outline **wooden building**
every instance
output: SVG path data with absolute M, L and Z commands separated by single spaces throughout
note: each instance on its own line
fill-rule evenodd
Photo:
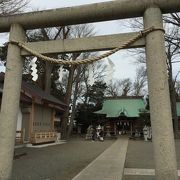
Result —
M 100 120 L 105 127 L 105 131 L 110 131 L 111 134 L 116 134 L 114 135 L 121 134 L 131 134 L 131 135 L 135 134 L 135 132 L 142 134 L 144 125 L 149 121 L 145 118 L 149 118 L 148 115 L 150 113 L 144 108 L 146 107 L 146 103 L 143 98 L 142 96 L 136 97 L 132 96 L 129 96 L 125 97 L 118 97 L 112 98 L 114 97 L 105 98 L 102 109 L 98 111 L 94 112 L 99 115 L 100 119 Z M 179 130 L 180 128 L 180 100 L 178 99 L 176 103 L 177 117 L 178 115 L 179 123 Z M 147 116 L 144 116 L 145 113 Z
M 67 106 L 56 98 L 51 95 L 46 93 L 38 87 L 34 85 L 26 83 L 27 82 L 22 82 L 21 98 L 22 124 L 22 129 L 21 129 L 24 133 L 24 140 L 29 142 L 33 144 L 45 142 L 55 141 L 57 138 L 57 132 L 55 131 L 54 124 L 56 114 L 61 115 L 64 111 Z
M 51 95 L 46 93 L 37 86 L 33 84 L 29 83 L 27 83 L 23 81 L 22 83 L 20 100 L 20 104 L 17 122 L 16 139 L 16 143 L 30 143 L 34 144 L 50 142 L 56 141 L 57 137 L 57 133 L 55 130 L 54 122 L 58 117 L 58 120 L 67 107 L 63 102 L 58 100 L 58 99 Z M 3 81 L 4 79 L 2 74 L 0 74 L 0 89 L 1 95 L 2 97 L 2 93 Z
M 104 127 L 105 131 L 110 131 L 111 136 L 112 135 L 125 134 L 131 134 L 131 135 L 137 131 L 140 133 L 142 133 L 143 126 L 144 124 L 143 120 L 140 120 L 140 113 L 145 111 L 145 103 L 142 97 L 131 97 L 127 96 L 129 97 L 118 97 L 112 98 L 114 97 L 105 98 L 102 109 L 98 111 L 94 112 L 99 115 L 100 113 Z M 103 117 L 102 115 L 104 114 L 104 118 L 102 118 Z

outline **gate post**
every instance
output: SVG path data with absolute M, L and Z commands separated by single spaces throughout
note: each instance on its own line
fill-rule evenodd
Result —
M 11 179 L 11 175 L 13 160 L 14 150 L 15 140 L 15 136 L 17 123 L 17 119 L 19 107 L 20 95 L 22 76 L 22 71 L 23 63 L 22 58 L 20 54 L 20 48 L 15 45 L 9 44 L 8 49 L 7 60 L 5 77 L 4 84 L 3 94 L 1 107 L 0 120 L 0 179 L 2 180 L 6 180 Z M 10 36 L 10 40 L 25 41 L 25 32 L 22 27 L 18 24 L 13 24 L 12 26 L 11 24 Z
M 156 180 L 178 180 L 177 172 L 177 168 L 175 148 L 174 138 L 173 131 L 171 110 L 170 103 L 170 99 L 168 81 L 167 70 L 165 49 L 164 32 L 160 30 L 157 30 L 147 35 L 146 40 L 146 47 L 147 67 L 148 81 L 150 101 L 150 108 L 151 120 L 153 136 L 153 144 L 154 154 L 155 168 Z M 160 9 L 156 7 L 152 7 L 147 9 L 144 14 L 144 24 L 145 28 L 153 26 L 157 28 L 163 28 L 162 15 Z

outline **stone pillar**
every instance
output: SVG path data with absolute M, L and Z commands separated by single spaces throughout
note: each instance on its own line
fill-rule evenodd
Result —
M 146 49 L 147 65 L 148 81 L 150 101 L 150 106 L 151 120 L 153 135 L 153 142 L 154 154 L 155 166 L 156 180 L 177 180 L 178 178 L 177 173 L 177 169 L 175 147 L 173 131 L 171 110 L 170 103 L 170 99 L 168 82 L 166 61 L 165 46 L 164 35 L 164 31 L 158 30 L 147 35 L 146 40 Z M 157 28 L 163 28 L 162 15 L 160 9 L 156 7 L 152 7 L 147 9 L 144 14 L 144 20 L 145 28 L 153 26 Z
M 23 61 L 20 55 L 20 48 L 15 45 L 9 44 L 8 49 L 8 50 L 5 79 L 4 84 L 3 94 L 1 107 L 0 118 L 0 179 L 2 180 L 6 180 L 11 179 L 11 175 L 13 160 L 15 137 L 17 122 L 18 113 L 19 107 L 20 91 L 21 87 L 22 75 L 22 71 Z M 10 35 L 10 40 L 26 41 L 25 40 L 25 32 L 22 27 L 18 24 L 14 24 L 11 26 Z

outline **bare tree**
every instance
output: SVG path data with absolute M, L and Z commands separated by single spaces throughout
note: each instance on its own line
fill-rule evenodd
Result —
M 128 96 L 129 94 L 132 90 L 132 82 L 130 78 L 126 78 L 120 81 L 119 82 L 119 86 L 121 87 L 122 91 L 121 97 L 122 96 Z
M 147 75 L 146 68 L 143 66 L 139 66 L 141 67 L 137 68 L 136 72 L 136 76 L 133 84 L 133 95 L 136 96 L 144 95 L 144 91 L 145 89 L 143 88 L 146 88 L 147 80 Z
M 145 91 L 146 93 L 147 85 L 147 77 L 146 68 L 143 66 L 139 66 L 136 71 L 136 75 L 134 81 L 134 82 L 130 79 L 128 78 L 120 80 L 115 81 L 110 83 L 107 87 L 106 91 L 106 95 L 109 96 L 115 97 L 118 96 L 129 96 L 127 95 L 139 96 L 144 95 Z
M 133 86 L 131 85 L 133 84 L 130 78 L 124 78 L 126 79 L 116 80 L 116 81 L 111 83 L 107 86 L 106 95 L 109 96 L 115 97 L 118 96 L 126 96 L 130 95 Z
M 94 35 L 94 30 L 93 26 L 89 25 L 79 25 L 77 26 L 68 26 L 56 28 L 51 28 L 41 29 L 29 32 L 28 37 L 30 42 L 31 41 L 46 40 L 65 39 L 78 38 L 90 36 Z M 58 82 L 58 81 L 57 77 L 55 83 L 59 87 L 57 88 L 61 88 L 65 89 L 63 90 L 65 95 L 64 96 L 63 101 L 69 106 L 72 101 L 73 103 L 73 107 L 75 107 L 76 103 L 76 101 L 80 93 L 80 89 L 82 89 L 82 81 L 86 80 L 82 78 L 87 76 L 88 66 L 89 65 L 81 65 L 80 67 L 72 66 L 63 66 L 63 68 L 67 70 L 69 72 L 67 78 L 67 84 L 62 85 L 62 83 Z M 59 66 L 60 65 L 53 65 L 47 62 L 42 62 L 38 61 L 39 72 L 40 85 L 45 91 L 49 93 L 54 82 L 54 79 L 52 83 L 50 77 L 54 77 L 54 73 L 58 76 L 56 72 L 52 71 L 54 70 L 57 71 Z M 69 127 L 68 134 L 70 134 L 72 124 L 74 115 L 70 115 L 72 116 L 71 117 L 69 122 L 69 109 L 67 109 L 63 115 L 61 125 L 62 138 L 66 138 L 67 132 L 68 123 L 69 123 Z M 56 58 L 58 57 L 65 60 L 70 61 L 68 60 L 74 61 L 79 57 L 82 59 L 88 58 L 92 54 L 88 52 L 89 53 L 73 53 L 69 54 L 53 55 L 49 54 L 48 56 L 54 57 Z M 73 108 L 72 114 L 75 112 L 75 108 Z M 72 92 L 72 89 L 76 91 Z M 98 76 L 98 74 L 96 78 L 100 77 Z M 98 69 L 101 66 L 99 65 Z M 34 36 L 36 37 L 34 40 Z
M 93 78 L 93 81 L 101 81 L 105 76 L 106 69 L 106 65 L 102 62 L 96 62 L 92 64 L 86 64 L 77 66 L 74 73 L 74 77 L 72 90 L 71 111 L 70 119 L 68 129 L 67 137 L 69 137 L 71 133 L 73 125 L 75 115 L 76 111 L 76 103 L 78 99 L 78 102 L 82 101 L 85 105 L 86 103 L 87 105 L 88 101 L 87 95 L 90 90 L 90 78 Z M 90 52 L 81 54 L 81 58 L 84 59 L 89 58 L 87 57 L 93 56 L 98 53 L 88 53 Z M 90 77 L 90 73 L 91 75 L 93 77 Z
M 180 48 L 179 44 L 180 42 L 180 30 L 179 32 L 180 21 L 179 14 L 175 13 L 177 14 L 171 14 L 164 17 L 164 20 L 167 25 L 165 37 L 166 42 L 166 46 L 167 64 L 168 71 L 169 85 L 170 95 L 171 105 L 172 117 L 173 121 L 174 133 L 175 137 L 178 138 L 178 130 L 179 132 L 178 125 L 178 120 L 176 106 L 176 89 L 175 87 L 177 79 L 179 72 L 176 75 L 174 79 L 173 78 L 173 63 L 175 63 L 179 62 Z
M 180 81 L 176 81 L 175 85 L 176 95 L 179 96 L 180 96 Z
M 180 62 L 178 59 L 179 58 L 180 50 L 179 44 L 180 40 L 178 36 L 179 36 L 179 28 L 176 26 L 172 26 L 174 27 L 169 28 L 165 36 L 166 44 L 167 65 L 168 75 L 169 87 L 171 104 L 171 108 L 173 124 L 175 138 L 178 138 L 178 134 L 179 129 L 177 112 L 176 107 L 176 83 L 179 72 L 176 75 L 174 79 L 173 76 L 173 64 L 176 63 Z
M 164 16 L 164 20 L 166 23 L 174 25 L 180 27 L 180 13 L 174 13 Z
M 30 0 L 0 0 L 0 16 L 3 16 L 17 13 L 22 12 L 22 10 L 26 7 Z
M 107 87 L 106 92 L 106 96 L 115 97 L 117 97 L 119 94 L 119 89 L 117 85 L 117 81 L 115 82 L 111 82 Z
M 23 11 L 30 1 L 31 0 L 0 0 L 0 16 L 5 16 L 10 15 L 21 12 Z M 7 53 L 7 44 L 7 43 L 3 45 L 5 46 L 1 46 L 0 49 L 0 60 L 2 65 L 6 65 L 5 64 Z
M 73 110 L 71 115 L 70 122 L 69 121 L 69 109 L 67 109 L 63 115 L 62 120 L 61 128 L 62 136 L 63 139 L 66 139 L 69 134 L 70 134 L 72 129 L 73 119 L 75 111 L 75 106 L 77 98 L 78 93 L 76 92 L 75 91 L 73 98 L 72 103 L 73 101 Z M 94 27 L 91 25 L 79 25 L 75 26 L 71 26 L 70 30 L 71 30 L 70 34 L 70 38 L 73 38 L 88 37 L 92 35 L 93 35 Z M 69 70 L 68 85 L 67 85 L 65 97 L 65 103 L 69 106 L 71 101 L 72 91 L 75 73 L 77 68 L 77 73 L 76 73 L 79 77 L 81 70 L 75 66 L 71 66 L 68 68 Z M 81 55 L 82 58 L 88 57 L 86 56 L 90 54 L 85 53 L 87 54 L 83 56 L 82 53 L 73 53 L 70 58 L 73 62 L 74 61 Z M 77 87 L 78 89 L 80 79 L 78 78 L 75 79 L 77 80 L 75 83 L 75 89 L 77 92 Z M 69 130 L 67 129 L 68 125 L 69 122 Z
M 96 81 L 104 81 L 102 80 L 106 77 L 107 73 L 106 75 L 107 70 L 106 72 L 107 65 L 102 62 L 94 62 L 96 63 L 85 65 L 83 67 L 82 76 L 81 87 L 80 85 L 81 89 L 81 95 L 79 96 L 84 104 L 87 104 L 88 98 L 86 95 L 87 95 L 90 89 L 90 85 L 94 85 L 92 84 Z M 94 56 L 94 55 L 95 54 L 91 55 Z

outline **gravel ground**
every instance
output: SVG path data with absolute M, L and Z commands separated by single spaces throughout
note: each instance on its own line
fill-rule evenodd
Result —
M 153 147 L 152 142 L 145 142 L 140 140 L 132 141 L 134 140 L 129 140 L 128 149 L 126 157 L 126 161 L 125 166 L 127 168 L 137 168 L 148 169 L 152 169 L 156 166 L 154 166 Z M 176 147 L 177 161 L 178 169 L 180 169 L 180 140 L 177 140 L 175 141 Z
M 153 149 L 152 142 L 146 142 L 138 140 L 134 141 L 133 140 L 129 140 L 128 148 L 125 165 L 125 168 L 131 168 L 150 169 L 154 169 L 154 164 Z M 153 176 L 126 176 L 125 175 L 124 180 L 155 180 L 155 177 Z M 175 143 L 176 143 L 176 147 L 177 161 L 178 169 L 180 169 L 180 140 L 176 140 Z M 180 180 L 180 176 L 179 179 Z
M 13 171 L 13 180 L 70 180 L 99 155 L 112 144 L 115 140 L 106 140 L 103 142 L 95 141 L 97 142 L 86 141 L 82 138 L 75 138 L 68 141 L 68 143 L 55 146 L 52 146 L 38 149 L 34 148 L 24 148 L 16 149 L 16 154 L 27 153 L 27 155 L 23 156 L 18 159 L 14 160 Z
M 145 142 L 141 140 L 129 140 L 128 149 L 126 157 L 125 168 L 137 168 L 148 169 L 152 169 L 154 168 L 154 164 L 153 151 L 152 142 Z

